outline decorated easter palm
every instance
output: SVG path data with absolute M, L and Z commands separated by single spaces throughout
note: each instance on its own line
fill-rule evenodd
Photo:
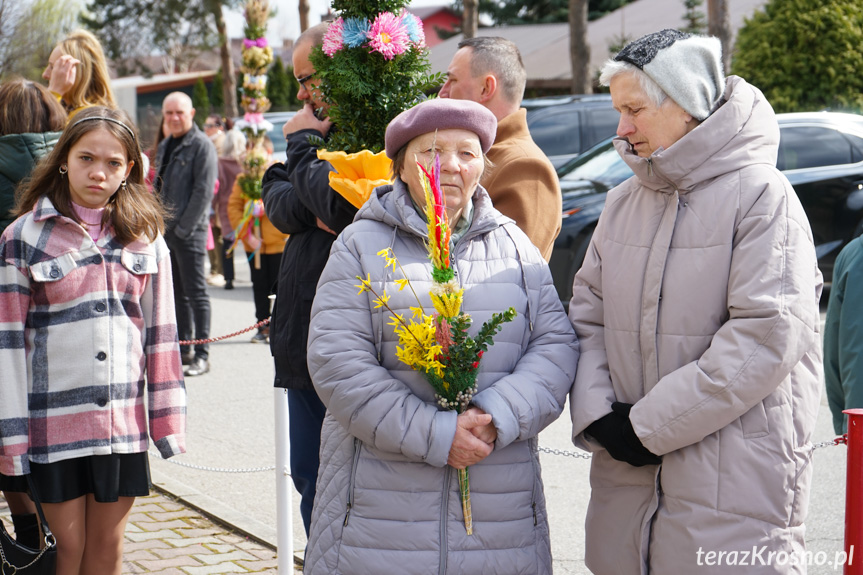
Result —
M 310 54 L 322 99 L 328 106 L 328 117 L 335 124 L 327 140 L 320 140 L 319 157 L 330 162 L 338 172 L 331 173 L 330 185 L 357 207 L 363 204 L 375 187 L 389 182 L 390 161 L 383 153 L 386 127 L 395 116 L 424 99 L 426 94 L 443 82 L 442 74 L 431 75 L 422 21 L 405 11 L 406 0 L 333 0 L 332 7 L 339 17 L 330 24 L 322 46 L 315 48 Z

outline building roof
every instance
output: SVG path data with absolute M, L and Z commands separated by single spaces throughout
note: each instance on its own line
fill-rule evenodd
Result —
M 528 86 L 567 87 L 571 78 L 571 68 L 569 54 L 569 23 L 556 23 L 478 28 L 477 36 L 501 36 L 514 42 L 520 50 L 528 76 Z M 666 28 L 679 28 L 685 26 L 683 17 L 685 9 L 681 0 L 637 0 L 588 24 L 588 41 L 591 49 L 590 66 L 593 74 L 610 57 L 609 44 L 618 40 L 623 34 L 629 39 L 636 39 L 646 34 Z M 433 72 L 445 72 L 463 36 L 459 34 L 435 46 L 430 49 L 430 61 Z M 734 37 L 746 18 L 765 5 L 767 0 L 728 0 L 729 14 Z

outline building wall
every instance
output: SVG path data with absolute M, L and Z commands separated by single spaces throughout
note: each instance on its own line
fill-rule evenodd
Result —
M 461 24 L 459 17 L 454 13 L 442 10 L 422 20 L 426 37 L 426 44 L 430 47 L 438 44 L 444 40 L 437 35 L 437 28 L 444 30 L 451 31 Z

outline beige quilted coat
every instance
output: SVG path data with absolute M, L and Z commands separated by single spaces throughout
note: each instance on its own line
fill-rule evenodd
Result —
M 594 573 L 603 575 L 748 573 L 806 573 L 801 561 L 812 465 L 812 432 L 817 416 L 822 375 L 818 303 L 822 285 L 808 220 L 790 184 L 774 166 L 780 134 L 774 114 L 761 92 L 738 77 L 729 77 L 721 108 L 670 148 L 645 159 L 632 154 L 624 140 L 614 144 L 636 175 L 610 192 L 582 268 L 576 276 L 570 315 L 582 348 L 572 398 L 575 445 L 595 451 L 590 474 L 592 492 L 586 520 L 586 564 Z M 615 460 L 582 432 L 592 422 L 609 412 L 614 400 L 632 403 L 631 422 L 644 445 L 663 459 L 662 465 L 637 468 Z

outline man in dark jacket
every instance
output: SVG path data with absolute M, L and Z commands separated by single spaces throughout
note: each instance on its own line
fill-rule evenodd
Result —
M 287 388 L 290 428 L 291 477 L 302 499 L 300 507 L 305 529 L 308 535 L 317 476 L 320 436 L 325 408 L 315 392 L 306 363 L 306 349 L 311 309 L 318 280 L 328 259 L 330 248 L 338 233 L 351 223 L 357 210 L 329 186 L 330 163 L 317 159 L 316 147 L 307 140 L 311 136 L 325 137 L 332 125 L 328 120 L 319 120 L 317 114 L 324 111 L 309 55 L 313 47 L 322 43 L 327 24 L 321 24 L 305 31 L 297 40 L 293 54 L 294 72 L 300 84 L 298 98 L 304 102 L 304 107 L 284 125 L 283 130 L 287 143 L 285 162 L 274 164 L 264 176 L 262 196 L 267 216 L 278 229 L 290 235 L 282 257 L 270 331 L 270 343 L 275 365 L 275 387 Z
M 170 249 L 178 330 L 180 341 L 192 339 L 194 324 L 194 338 L 205 341 L 209 336 L 211 309 L 206 280 L 205 270 L 208 215 L 218 171 L 216 150 L 209 139 L 193 122 L 195 111 L 189 96 L 181 92 L 172 92 L 163 101 L 163 113 L 170 135 L 160 143 L 157 153 L 158 176 L 155 181 L 155 189 L 169 213 L 166 223 L 165 239 Z M 197 376 L 209 371 L 208 344 L 196 344 L 192 353 L 190 346 L 181 346 L 185 376 Z

